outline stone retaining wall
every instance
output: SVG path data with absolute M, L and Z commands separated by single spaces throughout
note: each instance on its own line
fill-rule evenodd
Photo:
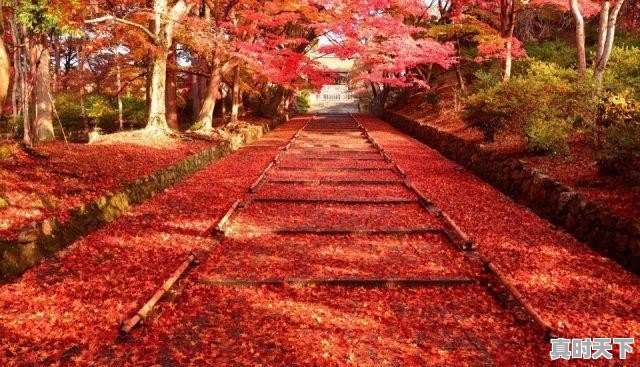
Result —
M 518 201 L 522 201 L 538 214 L 566 230 L 580 240 L 589 244 L 600 253 L 613 259 L 636 274 L 640 274 L 640 219 L 631 220 L 619 217 L 588 200 L 581 194 L 574 191 L 569 187 L 534 169 L 526 168 L 522 161 L 505 157 L 498 153 L 482 150 L 478 145 L 464 140 L 452 134 L 441 131 L 432 126 L 424 125 L 393 112 L 387 111 L 378 115 L 396 127 L 435 149 L 448 158 L 468 168 L 478 176 Z
M 140 204 L 206 167 L 210 164 L 245 145 L 257 140 L 270 130 L 284 121 L 284 119 L 278 119 L 262 126 L 256 126 L 234 135 L 229 141 L 218 144 L 164 168 L 152 174 L 123 185 L 119 192 L 106 194 L 89 203 L 70 210 L 70 218 L 62 222 L 55 216 L 33 223 L 19 231 L 17 240 L 0 240 L 0 282 L 5 282 L 13 278 L 74 242 L 79 238 L 113 221 L 134 206 Z

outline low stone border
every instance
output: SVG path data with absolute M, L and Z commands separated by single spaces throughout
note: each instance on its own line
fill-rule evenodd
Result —
M 45 258 L 53 255 L 83 236 L 111 222 L 129 210 L 132 206 L 140 204 L 198 171 L 203 169 L 213 162 L 258 139 L 286 120 L 282 117 L 264 125 L 252 127 L 232 136 L 228 142 L 219 143 L 199 153 L 190 156 L 178 162 L 159 170 L 154 173 L 123 185 L 119 192 L 106 194 L 89 203 L 70 210 L 70 218 L 63 222 L 54 216 L 38 222 L 34 222 L 20 231 L 16 240 L 0 240 L 0 282 L 5 282 L 19 275 Z
M 565 185 L 534 169 L 526 168 L 522 161 L 506 157 L 498 153 L 482 150 L 477 144 L 466 141 L 450 133 L 441 131 L 432 126 L 422 124 L 399 114 L 389 111 L 377 114 L 384 120 L 435 149 L 448 158 L 468 168 L 481 178 L 516 200 L 521 200 L 538 214 L 566 230 L 578 239 L 589 244 L 600 253 L 613 259 L 636 274 L 640 274 L 640 219 L 630 220 L 614 215 L 604 208 L 589 201 L 584 196 Z

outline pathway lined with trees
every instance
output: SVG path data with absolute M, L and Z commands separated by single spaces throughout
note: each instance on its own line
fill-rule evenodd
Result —
M 0 0 L 0 365 L 354 365 L 513 366 L 551 366 L 548 338 L 637 338 L 640 333 L 639 277 L 640 257 L 640 0 Z M 638 351 L 624 360 L 596 365 L 640 365 Z M 455 164 L 415 139 L 419 139 L 459 163 Z M 344 115 L 311 115 L 318 112 L 339 111 Z M 400 133 L 381 119 L 412 135 Z

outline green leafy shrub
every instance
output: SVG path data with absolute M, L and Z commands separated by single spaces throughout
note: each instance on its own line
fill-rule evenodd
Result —
M 147 120 L 146 103 L 144 99 L 133 96 L 122 96 L 123 108 L 123 118 L 131 128 L 142 128 L 146 126 Z
M 616 93 L 630 93 L 636 101 L 640 99 L 640 48 L 636 47 L 613 47 L 611 56 L 604 75 L 603 87 L 607 90 Z M 630 90 L 628 88 L 635 88 Z
M 116 124 L 117 118 L 117 108 L 105 97 L 97 94 L 93 94 L 86 97 L 85 100 L 86 115 L 90 123 L 90 127 L 96 127 L 106 131 L 113 131 L 117 130 Z
M 299 92 L 296 96 L 297 107 L 299 112 L 304 113 L 305 113 L 309 110 L 310 106 L 310 92 L 306 90 Z
M 561 41 L 547 41 L 539 43 L 527 42 L 524 46 L 530 58 L 549 63 L 553 63 L 562 68 L 574 68 L 576 65 L 577 53 L 574 47 Z
M 85 97 L 85 105 L 87 121 L 90 128 L 97 128 L 109 132 L 113 132 L 119 130 L 117 104 L 115 98 L 108 97 L 96 94 L 92 94 Z M 55 100 L 56 108 L 65 129 L 72 131 L 81 131 L 84 127 L 84 120 L 82 114 L 82 110 L 78 95 L 69 93 L 61 93 L 56 96 Z M 126 96 L 122 98 L 123 104 L 123 118 L 128 126 L 135 128 L 141 128 L 145 126 L 146 122 L 146 105 L 144 99 L 138 98 L 134 96 Z
M 565 155 L 569 152 L 569 148 L 567 142 L 568 137 L 572 124 L 569 120 L 550 118 L 546 118 L 542 116 L 534 116 L 525 127 L 525 133 L 527 137 L 527 147 L 528 151 Z
M 630 98 L 629 93 L 615 94 L 606 92 L 598 106 L 598 112 L 595 129 L 597 152 L 596 157 L 600 171 L 606 174 L 626 174 L 633 182 L 640 182 L 640 101 Z
M 69 93 L 60 93 L 55 95 L 55 106 L 64 128 L 71 131 L 78 131 L 82 129 L 84 122 L 82 116 L 81 106 L 77 95 Z
M 468 126 L 478 128 L 483 134 L 486 141 L 494 141 L 496 135 L 505 129 L 512 117 L 519 107 L 520 102 L 513 100 L 509 97 L 507 88 L 503 84 L 499 84 L 492 87 L 484 89 L 470 96 L 466 99 L 464 111 L 464 119 Z
M 493 70 L 486 70 L 482 69 L 474 72 L 475 79 L 473 84 L 474 90 L 481 90 L 490 88 L 496 85 L 501 83 L 502 79 L 501 74 L 496 72 Z
M 512 129 L 524 133 L 529 143 L 529 148 L 534 151 L 553 153 L 566 153 L 566 139 L 571 126 L 591 120 L 593 114 L 592 91 L 590 85 L 581 79 L 576 71 L 560 67 L 558 64 L 533 60 L 525 73 L 514 77 L 508 81 L 486 86 L 467 98 L 465 102 L 465 120 L 469 126 L 479 128 L 488 141 L 492 141 L 496 134 L 506 129 Z

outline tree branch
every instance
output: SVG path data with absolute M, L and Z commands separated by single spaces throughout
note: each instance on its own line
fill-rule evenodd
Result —
M 158 42 L 157 36 L 153 33 L 146 27 L 140 24 L 110 15 L 105 16 L 88 20 L 85 20 L 84 23 L 89 24 L 93 24 L 105 22 L 112 21 L 124 24 L 136 28 L 140 30 L 148 36 L 154 43 Z

